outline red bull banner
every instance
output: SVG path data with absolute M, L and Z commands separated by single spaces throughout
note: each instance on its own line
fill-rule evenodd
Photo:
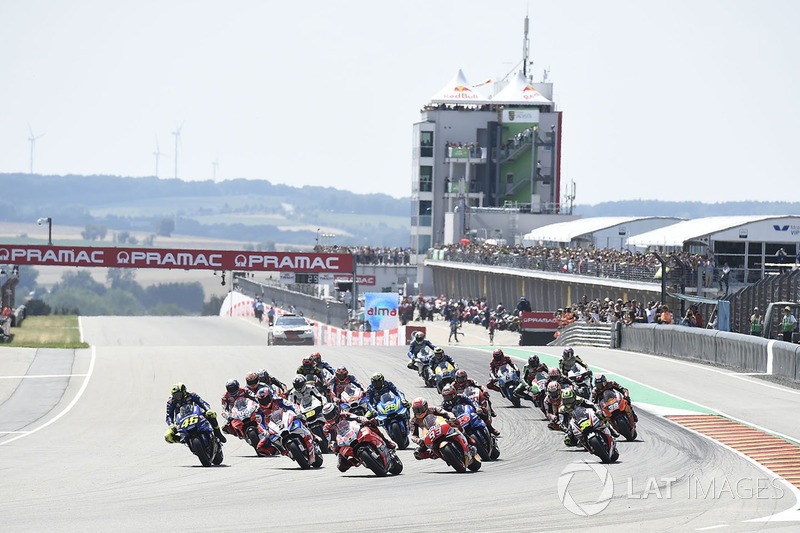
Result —
M 323 273 L 347 273 L 353 271 L 353 256 L 349 254 L 286 252 L 252 252 L 229 250 L 93 247 L 42 246 L 0 244 L 0 263 L 20 265 L 131 268 L 149 268 L 258 271 L 273 271 Z
M 522 312 L 520 315 L 520 326 L 523 331 L 554 331 L 558 329 L 558 324 L 555 320 L 552 312 Z

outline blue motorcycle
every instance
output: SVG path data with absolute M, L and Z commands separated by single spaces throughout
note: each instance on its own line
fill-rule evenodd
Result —
M 385 429 L 390 437 L 397 445 L 399 449 L 405 449 L 409 446 L 408 425 L 408 419 L 409 415 L 408 410 L 402 403 L 401 398 L 390 391 L 386 391 L 380 398 L 376 406 L 376 410 L 373 414 Z
M 515 407 L 519 407 L 521 402 L 520 397 L 515 394 L 514 393 L 520 382 L 519 373 L 507 363 L 499 368 L 496 372 L 498 387 L 505 398 L 512 402 Z
M 486 461 L 495 460 L 499 457 L 500 452 L 496 437 L 492 436 L 486 424 L 470 405 L 466 404 L 457 404 L 451 409 L 458 419 L 464 433 L 474 445 L 482 460 Z
M 219 465 L 223 460 L 222 445 L 214 434 L 213 428 L 205 417 L 200 407 L 194 404 L 183 404 L 180 409 L 175 421 L 180 442 L 187 445 L 198 458 L 203 466 Z

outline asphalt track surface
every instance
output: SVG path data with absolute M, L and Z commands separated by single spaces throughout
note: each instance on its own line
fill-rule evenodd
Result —
M 539 411 L 525 404 L 519 409 L 494 394 L 497 426 L 502 432 L 500 461 L 485 463 L 478 473 L 457 474 L 440 461 L 415 461 L 410 450 L 399 452 L 406 468 L 400 477 L 375 478 L 363 467 L 340 473 L 331 454 L 319 470 L 301 471 L 286 457 L 258 458 L 245 442 L 228 440 L 222 467 L 204 468 L 185 446 L 164 443 L 164 408 L 172 382 L 182 381 L 218 409 L 226 380 L 263 367 L 287 383 L 310 347 L 266 347 L 264 329 L 245 319 L 205 318 L 82 318 L 84 339 L 94 347 L 90 350 L 66 351 L 0 349 L 0 514 L 3 531 L 176 531 L 229 531 L 234 529 L 307 531 L 449 530 L 464 531 L 549 531 L 582 528 L 619 531 L 758 530 L 798 530 L 799 522 L 749 522 L 797 507 L 796 491 L 741 455 L 641 408 L 638 441 L 619 443 L 620 461 L 595 473 L 596 457 L 563 445 L 561 434 L 548 430 Z M 750 378 L 666 359 L 600 349 L 579 350 L 588 362 L 729 414 L 796 437 L 800 435 L 779 409 L 758 408 L 757 402 L 797 402 L 797 393 Z M 437 398 L 406 365 L 404 347 L 318 347 L 331 365 L 344 365 L 363 381 L 379 369 L 409 397 Z M 603 509 L 589 518 L 569 511 L 559 497 L 558 483 L 564 469 L 581 468 L 566 485 L 566 492 L 581 509 L 595 509 L 607 478 L 614 493 Z M 489 356 L 487 350 L 450 345 L 447 350 L 471 376 L 485 382 Z M 557 354 L 559 348 L 536 348 L 540 353 Z

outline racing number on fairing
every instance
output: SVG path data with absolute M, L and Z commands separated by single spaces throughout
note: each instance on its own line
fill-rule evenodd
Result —
M 198 416 L 197 415 L 193 415 L 189 417 L 185 419 L 184 419 L 180 427 L 185 428 L 191 425 L 197 424 L 199 420 Z

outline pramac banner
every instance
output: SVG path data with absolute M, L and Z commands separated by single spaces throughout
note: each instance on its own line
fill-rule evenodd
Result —
M 398 318 L 399 296 L 397 293 L 365 293 L 365 318 L 369 323 L 372 331 L 387 330 L 398 328 Z
M 147 248 L 83 247 L 17 245 L 0 244 L 0 263 L 18 265 L 64 266 L 89 267 L 193 269 L 216 270 L 267 271 L 321 273 L 353 273 L 353 256 L 349 254 L 308 253 L 294 252 L 252 252 L 229 250 L 202 250 Z

